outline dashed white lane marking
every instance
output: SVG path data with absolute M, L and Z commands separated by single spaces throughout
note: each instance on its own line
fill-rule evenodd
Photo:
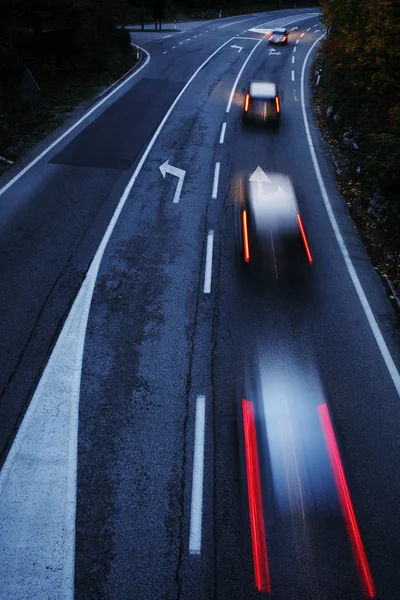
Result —
M 318 29 L 314 32 L 316 33 L 321 31 L 322 30 Z
M 164 55 L 169 51 L 164 51 L 163 54 Z
M 295 81 L 295 74 L 294 70 L 292 70 L 291 75 L 292 81 Z
M 297 49 L 296 46 L 293 48 L 293 52 L 295 53 Z
M 225 121 L 222 125 L 220 137 L 219 142 L 221 144 L 225 143 L 224 142 L 225 133 L 227 124 Z
M 299 43 L 299 39 L 297 39 L 296 42 L 297 45 Z
M 210 230 L 207 237 L 206 261 L 205 268 L 204 289 L 204 293 L 209 294 L 211 291 L 212 267 L 213 245 L 214 231 Z
M 300 36 L 301 39 L 305 34 L 304 31 Z
M 169 34 L 169 35 L 164 36 L 160 39 L 166 39 L 172 37 L 173 34 Z
M 262 39 L 260 39 L 255 45 L 254 47 L 247 57 L 242 66 L 237 76 L 232 89 L 227 106 L 226 111 L 228 113 L 229 113 L 233 99 L 237 84 L 247 63 L 256 49 L 262 41 Z
M 208 33 L 210 31 L 206 30 L 205 33 Z
M 292 65 L 295 61 L 295 58 L 296 57 L 292 56 Z
M 297 102 L 298 100 L 296 95 L 296 91 L 297 90 L 293 89 L 293 93 L 294 101 Z
M 205 395 L 198 395 L 196 401 L 195 432 L 192 484 L 191 509 L 190 523 L 189 550 L 190 554 L 198 555 L 201 553 L 202 521 L 203 488 L 204 472 L 204 457 L 205 435 Z
M 210 54 L 194 72 L 170 106 L 147 146 L 121 196 L 60 334 L 0 473 L 0 536 L 2 543 L 0 570 L 1 589 L 10 590 L 9 599 L 29 600 L 33 597 L 45 599 L 56 597 L 60 600 L 73 600 L 77 474 L 77 446 L 79 403 L 83 352 L 89 311 L 100 265 L 107 245 L 134 185 L 154 145 L 175 107 L 193 81 L 202 70 L 234 38 L 230 38 Z
M 174 49 L 177 47 L 177 46 L 176 45 L 171 48 Z
M 218 187 L 220 168 L 220 162 L 216 162 L 215 167 L 213 184 L 212 193 L 212 199 L 216 199 L 217 197 L 218 191 Z
M 189 38 L 186 38 L 185 41 L 187 41 L 191 40 L 190 36 Z
M 194 39 L 198 37 L 197 35 L 194 35 L 193 38 Z
M 317 25 L 319 24 L 317 24 L 313 25 L 314 28 L 319 26 Z
M 150 54 L 146 51 L 140 48 L 147 56 L 145 62 L 126 79 L 108 94 L 106 89 L 104 97 L 87 112 L 50 145 L 46 148 L 32 161 L 25 167 L 5 185 L 0 190 L 0 196 L 3 194 L 17 181 L 61 141 L 64 139 L 82 123 L 111 97 L 135 77 L 137 76 L 142 69 L 146 67 L 150 60 Z
M 178 45 L 181 45 L 185 42 L 182 41 L 178 43 L 180 44 Z
M 314 168 L 323 200 L 339 247 L 343 256 L 348 271 L 365 314 L 382 356 L 392 380 L 398 395 L 400 396 L 400 375 L 387 346 L 363 289 L 348 252 L 335 216 L 330 201 L 321 173 L 310 131 L 305 104 L 305 70 L 308 59 L 315 45 L 326 35 L 322 34 L 313 44 L 310 48 L 305 58 L 302 69 L 301 76 L 301 101 L 304 124 L 308 143 Z
M 305 31 L 308 32 L 312 29 L 310 28 L 309 28 Z

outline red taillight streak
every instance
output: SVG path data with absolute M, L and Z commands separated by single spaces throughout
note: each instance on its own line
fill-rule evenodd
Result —
M 243 209 L 242 216 L 242 222 L 243 238 L 243 242 L 244 260 L 248 263 L 250 259 L 249 245 L 248 236 L 247 215 L 247 211 Z
M 376 594 L 373 581 L 355 515 L 340 455 L 328 409 L 327 404 L 322 404 L 318 406 L 318 411 L 325 440 L 339 498 L 357 568 L 364 591 L 369 598 L 374 598 Z
M 312 258 L 310 250 L 307 239 L 305 233 L 300 214 L 297 214 L 297 217 L 300 229 L 305 247 L 307 254 L 310 265 L 312 262 Z
M 283 43 L 286 39 L 286 36 L 283 36 L 282 41 Z
M 268 37 L 268 41 L 269 40 L 273 39 L 273 35 L 272 34 Z
M 271 589 L 264 521 L 260 478 L 256 434 L 253 404 L 242 398 L 242 410 L 243 416 L 247 479 L 249 507 L 255 581 L 256 586 L 259 591 L 271 593 Z
M 276 101 L 276 107 L 277 113 L 280 113 L 280 105 L 278 96 L 277 95 L 275 99 Z
M 245 106 L 244 109 L 246 113 L 248 111 L 250 96 L 249 94 L 246 94 L 245 102 Z

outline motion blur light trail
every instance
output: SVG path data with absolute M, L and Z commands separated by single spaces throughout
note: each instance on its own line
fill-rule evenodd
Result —
M 256 588 L 260 591 L 271 593 L 270 577 L 267 552 L 261 490 L 260 476 L 258 455 L 253 403 L 242 398 L 242 409 L 244 428 L 244 432 L 248 494 L 252 543 L 253 556 Z
M 352 548 L 359 576 L 365 595 L 369 598 L 374 598 L 376 594 L 373 581 L 355 515 L 339 451 L 327 405 L 322 404 L 318 406 L 318 411 L 323 432 L 331 464 L 339 498 Z
M 312 262 L 312 256 L 309 247 L 307 239 L 305 233 L 300 214 L 298 214 L 297 217 L 302 236 L 306 250 L 308 258 L 310 265 Z

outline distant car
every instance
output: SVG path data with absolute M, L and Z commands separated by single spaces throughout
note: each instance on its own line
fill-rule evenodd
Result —
M 278 173 L 266 173 L 258 166 L 250 176 L 241 176 L 238 180 L 235 190 L 235 230 L 237 254 L 242 269 L 258 274 L 268 272 L 275 280 L 283 279 L 287 276 L 302 275 L 308 270 L 312 262 L 312 257 L 299 209 L 291 179 L 286 175 Z
M 249 90 L 245 96 L 242 119 L 244 123 L 252 122 L 254 123 L 275 124 L 279 123 L 281 109 L 279 96 L 276 84 L 259 81 L 253 81 L 250 85 Z
M 288 40 L 288 32 L 286 28 L 275 28 L 271 33 L 268 38 L 268 43 L 271 44 L 287 44 Z

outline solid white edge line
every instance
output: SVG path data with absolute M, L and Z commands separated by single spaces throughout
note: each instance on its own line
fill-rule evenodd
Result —
M 79 338 L 75 352 L 78 356 L 73 376 L 73 389 L 70 394 L 77 398 L 74 406 L 78 415 L 80 381 L 82 368 L 83 349 L 91 301 L 100 265 L 107 245 L 133 186 L 148 156 L 167 120 L 178 102 L 197 75 L 220 50 L 232 41 L 233 37 L 215 50 L 197 69 L 189 79 L 171 105 L 152 137 L 125 189 L 112 216 L 83 282 L 56 343 L 55 350 L 60 339 L 70 327 L 73 314 L 77 309 L 84 298 L 88 311 L 77 311 L 81 317 L 79 325 Z M 70 445 L 68 458 L 69 470 L 67 475 L 69 494 L 66 505 L 65 525 L 63 529 L 66 539 L 64 544 L 70 548 L 70 555 L 63 570 L 64 584 L 68 589 L 70 595 L 65 595 L 69 600 L 73 600 L 74 578 L 76 501 L 77 497 L 77 432 L 72 419 L 70 427 L 70 437 L 72 441 Z M 20 447 L 24 439 L 25 429 L 29 418 L 40 409 L 40 395 L 38 391 L 46 371 L 47 365 L 32 398 L 0 473 L 0 494 L 14 468 L 14 461 L 18 461 Z M 209 232 L 211 235 L 211 262 L 212 260 L 212 246 L 213 232 Z M 53 353 L 49 357 L 48 365 L 52 359 Z M 78 416 L 76 416 L 76 427 L 78 427 Z M 211 268 L 209 277 L 211 286 Z
M 229 26 L 237 24 L 245 21 L 255 19 L 259 17 L 250 17 L 243 19 L 235 21 L 233 21 L 229 23 L 218 27 L 218 29 L 224 28 Z
M 192 484 L 191 507 L 190 524 L 189 547 L 189 554 L 199 555 L 201 553 L 202 521 L 203 488 L 204 472 L 204 456 L 205 434 L 205 395 L 198 395 L 196 401 L 195 430 L 194 446 L 193 469 Z
M 219 142 L 221 144 L 225 143 L 224 142 L 225 133 L 227 124 L 225 121 L 222 125 L 220 137 Z
M 218 190 L 218 186 L 220 169 L 220 162 L 216 162 L 215 167 L 213 183 L 212 194 L 212 199 L 217 199 Z
M 348 252 L 337 222 L 324 183 L 312 139 L 306 111 L 304 88 L 305 70 L 308 59 L 314 47 L 326 34 L 322 34 L 311 46 L 305 58 L 302 69 L 301 78 L 301 101 L 305 130 L 313 164 L 324 204 L 339 247 L 351 279 L 373 334 L 392 380 L 398 395 L 400 396 L 400 374 L 393 360 L 370 306 Z
M 130 76 L 107 95 L 103 98 L 90 109 L 75 123 L 69 128 L 25 167 L 6 184 L 0 189 L 0 196 L 3 194 L 17 181 L 49 152 L 61 141 L 64 139 L 110 98 L 113 95 L 135 77 L 150 61 L 150 54 L 140 46 L 136 46 L 147 55 L 146 62 L 136 70 Z
M 291 75 L 292 81 L 295 81 L 295 74 L 294 70 L 292 70 Z
M 238 82 L 240 78 L 247 63 L 258 46 L 258 45 L 264 40 L 260 39 L 249 54 L 243 64 L 237 76 L 232 89 L 227 106 L 226 111 L 228 113 L 229 113 L 232 103 L 236 88 Z
M 212 267 L 213 247 L 214 230 L 209 230 L 207 237 L 206 260 L 205 268 L 204 287 L 204 293 L 209 294 L 211 291 Z

